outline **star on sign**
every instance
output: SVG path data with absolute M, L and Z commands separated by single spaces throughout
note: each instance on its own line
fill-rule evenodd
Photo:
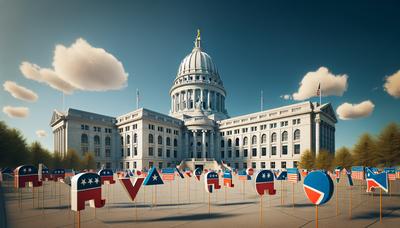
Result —
M 153 177 L 153 181 L 156 181 L 158 177 L 155 175 L 153 175 L 152 179 Z
M 93 183 L 92 177 L 91 179 L 90 177 L 88 183 L 91 184 Z
M 268 172 L 267 177 L 270 178 L 270 174 Z
M 86 180 L 84 178 L 81 183 L 81 185 L 85 186 L 84 185 L 86 184 Z
M 263 173 L 262 176 L 263 179 L 267 178 L 266 177 L 265 173 Z
M 99 179 L 97 178 L 96 177 L 94 182 L 97 184 L 99 183 Z
M 31 168 L 28 168 L 28 172 L 31 172 Z
M 23 170 L 24 174 L 26 172 L 26 168 L 24 168 Z

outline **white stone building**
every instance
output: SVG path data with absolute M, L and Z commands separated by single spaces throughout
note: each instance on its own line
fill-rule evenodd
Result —
M 335 148 L 335 124 L 337 120 L 331 105 L 327 104 L 320 105 L 316 103 L 304 102 L 246 115 L 230 118 L 225 107 L 226 92 L 216 66 L 209 55 L 202 50 L 200 34 L 197 35 L 192 52 L 183 59 L 178 69 L 177 75 L 170 90 L 171 108 L 169 115 L 158 113 L 144 108 L 133 111 L 115 118 L 72 109 L 65 113 L 54 111 L 51 123 L 54 135 L 54 150 L 65 156 L 67 149 L 73 149 L 81 155 L 89 151 L 94 153 L 98 168 L 103 164 L 107 167 L 121 169 L 141 169 L 155 166 L 159 168 L 168 167 L 179 165 L 193 169 L 197 167 L 207 167 L 216 169 L 226 165 L 232 168 L 243 168 L 252 167 L 257 169 L 266 168 L 276 169 L 294 167 L 300 159 L 301 153 L 307 149 L 317 153 L 323 148 L 334 154 Z

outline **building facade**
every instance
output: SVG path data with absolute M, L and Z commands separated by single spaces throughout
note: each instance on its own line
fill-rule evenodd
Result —
M 335 153 L 335 125 L 337 120 L 331 104 L 323 104 L 304 102 L 241 116 L 230 118 L 225 105 L 226 92 L 216 66 L 209 55 L 201 47 L 201 38 L 198 32 L 193 50 L 182 61 L 178 69 L 177 75 L 170 90 L 171 108 L 168 115 L 141 108 L 115 118 L 88 112 L 70 109 L 65 113 L 54 111 L 51 122 L 54 138 L 54 150 L 64 157 L 69 149 L 73 149 L 82 156 L 89 151 L 94 153 L 98 168 L 103 165 L 110 168 L 123 169 L 143 169 L 151 167 L 165 168 L 178 165 L 189 168 L 206 167 L 217 169 L 223 166 L 240 169 L 250 167 L 258 169 L 276 169 L 296 167 L 304 150 L 310 150 L 317 154 L 322 149 Z

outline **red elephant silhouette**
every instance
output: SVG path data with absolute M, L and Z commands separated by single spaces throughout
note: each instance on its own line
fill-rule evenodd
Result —
M 26 187 L 26 183 L 31 183 L 33 187 L 37 187 L 42 186 L 42 181 L 39 180 L 38 169 L 32 165 L 21 165 L 14 170 L 14 184 L 15 188 L 22 188 Z
M 99 208 L 103 207 L 105 204 L 105 200 L 101 198 L 101 178 L 98 174 L 94 173 L 81 173 L 72 177 L 71 182 L 71 209 L 75 211 L 85 210 L 85 202 L 90 200 L 90 207 Z

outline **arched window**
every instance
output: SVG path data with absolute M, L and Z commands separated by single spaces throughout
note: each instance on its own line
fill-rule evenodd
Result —
M 137 134 L 135 133 L 133 137 L 133 143 L 137 143 Z
M 254 136 L 252 136 L 252 145 L 256 144 L 257 142 L 257 138 L 254 134 Z
M 271 142 L 276 142 L 277 140 L 277 134 L 276 133 L 272 133 L 271 138 Z
M 236 138 L 235 142 L 235 146 L 239 146 L 239 138 Z
M 124 139 L 123 136 L 120 137 L 121 145 L 125 144 L 124 143 Z
M 300 138 L 300 130 L 298 129 L 294 131 L 294 140 L 299 140 Z
M 221 140 L 221 148 L 224 148 L 225 144 L 225 141 L 223 140 Z
M 244 146 L 248 144 L 248 139 L 249 138 L 245 137 L 243 139 L 243 144 Z M 236 146 L 239 146 L 239 144 L 238 142 Z M 237 138 L 237 140 L 238 140 L 238 139 Z
M 152 134 L 149 134 L 149 135 L 148 139 L 149 143 L 154 143 L 154 138 Z
M 130 135 L 127 135 L 126 139 L 126 143 L 129 144 L 130 144 L 130 137 L 131 139 Z
M 97 135 L 95 135 L 94 138 L 94 143 L 95 145 L 99 145 L 100 143 L 100 137 Z
M 286 131 L 285 130 L 282 134 L 282 141 L 287 141 L 288 139 L 288 132 Z
M 263 134 L 261 139 L 261 143 L 266 143 L 267 141 L 266 134 Z
M 81 143 L 88 143 L 88 138 L 87 134 L 82 134 L 81 137 Z
M 228 147 L 232 147 L 232 140 L 230 139 L 228 139 Z
M 178 143 L 177 139 L 174 139 L 174 147 L 177 147 L 178 145 Z
M 169 146 L 171 145 L 171 141 L 170 137 L 167 137 L 166 140 L 166 145 Z
M 106 146 L 110 146 L 111 144 L 111 139 L 108 135 L 105 139 L 105 144 Z
M 162 143 L 163 139 L 162 141 L 162 136 L 158 136 L 158 144 L 162 144 L 163 142 Z

